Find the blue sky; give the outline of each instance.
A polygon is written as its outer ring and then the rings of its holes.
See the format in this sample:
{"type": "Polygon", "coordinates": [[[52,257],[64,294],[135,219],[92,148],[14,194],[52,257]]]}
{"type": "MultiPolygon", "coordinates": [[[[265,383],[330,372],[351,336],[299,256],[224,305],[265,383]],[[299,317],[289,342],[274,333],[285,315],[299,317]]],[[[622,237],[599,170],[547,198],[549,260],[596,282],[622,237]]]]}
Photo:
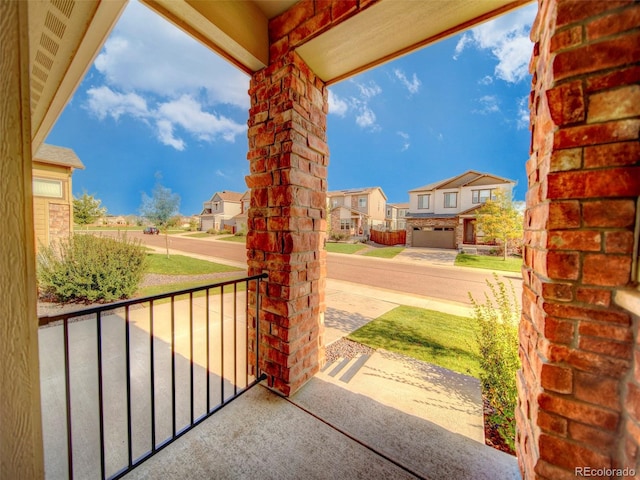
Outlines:
{"type": "MultiPolygon", "coordinates": [[[[246,130],[249,77],[135,1],[130,3],[86,76],[45,142],[74,149],[87,168],[73,173],[73,190],[76,197],[85,190],[99,198],[111,214],[138,214],[143,192],[150,194],[159,172],[162,184],[181,196],[181,214],[197,214],[213,192],[224,190],[245,192],[248,171],[246,130]]],[[[532,45],[527,35],[536,12],[535,3],[330,87],[330,108],[327,130],[331,153],[328,177],[329,190],[381,186],[390,202],[408,202],[408,190],[473,169],[497,174],[517,181],[515,199],[522,200],[526,191],[525,168],[530,140],[527,103],[531,79],[527,69],[532,45]]]]}

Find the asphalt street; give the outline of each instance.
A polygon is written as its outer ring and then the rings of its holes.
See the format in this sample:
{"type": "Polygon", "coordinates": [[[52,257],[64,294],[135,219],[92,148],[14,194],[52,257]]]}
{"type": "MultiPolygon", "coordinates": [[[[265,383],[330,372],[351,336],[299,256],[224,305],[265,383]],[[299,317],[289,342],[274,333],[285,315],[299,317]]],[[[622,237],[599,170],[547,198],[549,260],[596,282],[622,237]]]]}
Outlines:
{"type": "MultiPolygon", "coordinates": [[[[489,292],[486,282],[493,279],[491,271],[469,268],[427,264],[418,262],[403,262],[392,259],[384,259],[353,255],[328,253],[327,258],[327,278],[362,284],[379,288],[461,303],[466,305],[470,304],[469,293],[479,300],[484,301],[484,294],[489,292]]],[[[169,248],[188,253],[228,260],[239,263],[246,263],[246,252],[244,244],[210,239],[195,239],[174,235],[169,237],[169,248]]],[[[165,247],[165,239],[163,235],[145,235],[140,232],[128,232],[128,236],[140,239],[146,246],[165,247]]],[[[503,272],[498,275],[511,282],[514,287],[517,298],[521,297],[522,287],[521,276],[517,273],[503,272]]]]}

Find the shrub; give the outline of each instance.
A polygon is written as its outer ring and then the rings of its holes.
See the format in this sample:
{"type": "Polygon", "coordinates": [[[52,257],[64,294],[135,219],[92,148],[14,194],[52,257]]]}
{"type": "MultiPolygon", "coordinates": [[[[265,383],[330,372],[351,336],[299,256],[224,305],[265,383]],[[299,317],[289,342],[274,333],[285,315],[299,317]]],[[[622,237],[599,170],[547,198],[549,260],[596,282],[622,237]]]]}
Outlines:
{"type": "Polygon", "coordinates": [[[206,231],[206,233],[212,235],[214,235],[218,232],[215,229],[211,228],[206,231]]]}
{"type": "Polygon", "coordinates": [[[146,252],[139,242],[130,240],[125,236],[114,238],[89,235],[75,235],[68,240],[52,247],[43,248],[38,255],[37,270],[38,282],[41,294],[62,302],[76,301],[91,302],[107,302],[129,297],[135,293],[144,273],[146,262],[146,252]]]}
{"type": "Polygon", "coordinates": [[[493,300],[485,293],[486,304],[480,304],[469,294],[473,308],[473,315],[478,327],[477,339],[479,347],[480,366],[481,370],[480,378],[484,395],[493,410],[490,419],[496,426],[505,443],[513,450],[515,446],[515,410],[517,402],[516,373],[520,366],[518,351],[518,324],[520,316],[520,307],[511,281],[508,286],[494,273],[494,283],[487,281],[493,300]]]}

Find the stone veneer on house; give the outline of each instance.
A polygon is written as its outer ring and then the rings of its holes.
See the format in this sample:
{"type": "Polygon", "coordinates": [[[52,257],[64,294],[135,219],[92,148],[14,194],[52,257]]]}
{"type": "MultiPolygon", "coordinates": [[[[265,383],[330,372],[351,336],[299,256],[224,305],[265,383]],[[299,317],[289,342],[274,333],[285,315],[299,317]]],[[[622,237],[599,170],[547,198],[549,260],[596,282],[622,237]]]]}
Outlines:
{"type": "Polygon", "coordinates": [[[522,369],[518,377],[519,390],[517,452],[524,478],[574,479],[577,467],[604,468],[634,468],[640,476],[638,448],[640,441],[640,341],[637,318],[615,304],[616,291],[637,285],[633,267],[637,200],[640,193],[639,143],[640,115],[640,32],[638,28],[640,4],[630,1],[591,1],[541,0],[531,36],[535,44],[530,69],[534,77],[530,101],[532,137],[531,156],[527,164],[529,185],[525,223],[523,315],[520,330],[522,369]]]}

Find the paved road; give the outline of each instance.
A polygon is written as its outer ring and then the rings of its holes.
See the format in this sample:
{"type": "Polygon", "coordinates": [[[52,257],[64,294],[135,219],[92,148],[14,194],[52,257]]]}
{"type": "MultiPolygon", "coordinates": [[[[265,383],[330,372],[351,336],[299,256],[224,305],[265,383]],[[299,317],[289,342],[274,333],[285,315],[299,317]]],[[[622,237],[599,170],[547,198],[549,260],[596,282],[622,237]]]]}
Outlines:
{"type": "MultiPolygon", "coordinates": [[[[483,294],[488,291],[485,280],[493,278],[489,271],[475,269],[420,265],[415,263],[401,263],[392,260],[340,254],[327,254],[327,274],[329,278],[351,282],[408,293],[469,304],[468,291],[477,299],[484,300],[483,294]]],[[[244,244],[224,241],[206,241],[176,236],[171,236],[170,241],[170,248],[195,254],[222,258],[242,263],[246,262],[246,253],[244,244]]],[[[141,239],[148,246],[165,247],[164,235],[155,236],[145,235],[139,232],[129,232],[130,236],[141,239]]],[[[519,273],[505,273],[500,275],[507,278],[515,285],[517,298],[521,297],[521,281],[519,273]]]]}

